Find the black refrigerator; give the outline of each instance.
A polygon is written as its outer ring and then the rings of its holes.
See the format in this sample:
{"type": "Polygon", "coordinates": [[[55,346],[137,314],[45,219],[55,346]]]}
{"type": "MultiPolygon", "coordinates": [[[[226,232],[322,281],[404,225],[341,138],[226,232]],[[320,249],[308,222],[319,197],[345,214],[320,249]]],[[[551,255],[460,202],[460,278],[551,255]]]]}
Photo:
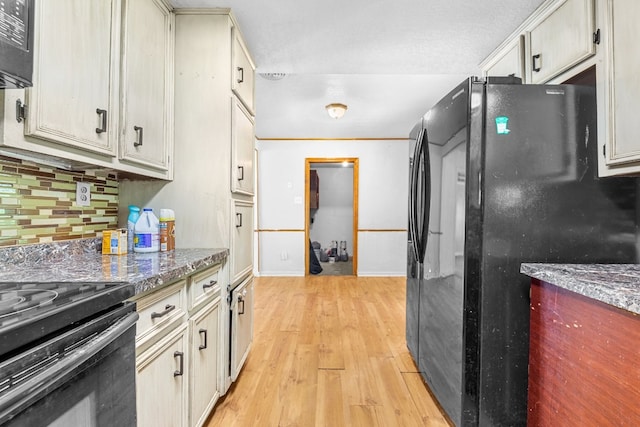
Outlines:
{"type": "Polygon", "coordinates": [[[510,77],[481,79],[472,77],[462,82],[422,117],[411,132],[409,191],[409,226],[406,305],[406,344],[424,380],[452,422],[459,426],[526,426],[528,366],[530,278],[519,272],[522,262],[575,263],[637,263],[637,184],[635,178],[598,178],[595,88],[570,85],[521,85],[519,79],[510,77]]]}

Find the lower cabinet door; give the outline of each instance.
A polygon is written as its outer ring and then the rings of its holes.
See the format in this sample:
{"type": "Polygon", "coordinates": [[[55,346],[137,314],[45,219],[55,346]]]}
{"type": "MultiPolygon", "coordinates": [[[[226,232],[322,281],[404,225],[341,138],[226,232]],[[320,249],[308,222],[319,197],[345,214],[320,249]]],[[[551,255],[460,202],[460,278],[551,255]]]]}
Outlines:
{"type": "Polygon", "coordinates": [[[198,312],[190,321],[192,370],[190,421],[190,426],[202,426],[206,420],[211,410],[220,396],[220,381],[219,377],[221,360],[220,353],[220,334],[221,316],[220,298],[218,298],[198,312]]]}
{"type": "Polygon", "coordinates": [[[236,380],[245,362],[249,352],[252,341],[253,329],[253,277],[251,276],[232,291],[231,302],[231,381],[236,380]]]}
{"type": "Polygon", "coordinates": [[[186,409],[188,368],[187,324],[186,322],[136,358],[136,366],[137,374],[136,379],[137,426],[142,427],[174,427],[187,425],[186,409]]]}
{"type": "Polygon", "coordinates": [[[247,276],[253,271],[253,203],[237,200],[232,200],[232,207],[234,215],[231,233],[231,282],[236,283],[242,278],[247,276]]]}

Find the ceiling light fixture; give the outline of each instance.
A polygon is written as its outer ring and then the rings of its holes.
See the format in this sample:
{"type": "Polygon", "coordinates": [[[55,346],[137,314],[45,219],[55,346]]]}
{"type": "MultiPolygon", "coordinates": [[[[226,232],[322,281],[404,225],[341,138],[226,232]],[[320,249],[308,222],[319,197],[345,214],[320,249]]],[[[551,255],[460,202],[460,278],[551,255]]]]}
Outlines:
{"type": "Polygon", "coordinates": [[[348,107],[346,105],[339,103],[332,103],[325,106],[326,109],[328,114],[331,118],[338,119],[344,116],[345,113],[348,107]]]}

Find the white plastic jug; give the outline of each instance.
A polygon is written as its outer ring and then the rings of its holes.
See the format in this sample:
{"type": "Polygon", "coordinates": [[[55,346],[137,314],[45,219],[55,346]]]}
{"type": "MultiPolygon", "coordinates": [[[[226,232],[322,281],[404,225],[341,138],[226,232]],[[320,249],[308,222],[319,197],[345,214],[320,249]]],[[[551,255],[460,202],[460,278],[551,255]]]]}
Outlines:
{"type": "Polygon", "coordinates": [[[135,225],[134,252],[144,253],[145,252],[155,252],[159,251],[159,221],[151,208],[144,208],[142,213],[137,221],[135,225]]]}

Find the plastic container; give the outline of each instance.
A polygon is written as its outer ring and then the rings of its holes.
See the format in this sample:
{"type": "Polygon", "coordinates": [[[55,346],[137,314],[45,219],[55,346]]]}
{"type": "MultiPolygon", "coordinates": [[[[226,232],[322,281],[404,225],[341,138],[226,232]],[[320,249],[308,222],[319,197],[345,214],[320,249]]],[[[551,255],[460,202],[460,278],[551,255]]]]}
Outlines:
{"type": "Polygon", "coordinates": [[[159,221],[151,208],[144,208],[143,211],[135,225],[134,252],[140,253],[151,252],[155,252],[159,251],[159,221]]]}
{"type": "Polygon", "coordinates": [[[127,252],[133,252],[134,249],[135,225],[140,216],[140,208],[131,204],[128,208],[129,208],[129,213],[127,223],[127,252]]]}
{"type": "Polygon", "coordinates": [[[173,210],[169,209],[161,209],[160,212],[159,224],[160,244],[160,251],[170,251],[175,249],[175,214],[173,210]]]}

